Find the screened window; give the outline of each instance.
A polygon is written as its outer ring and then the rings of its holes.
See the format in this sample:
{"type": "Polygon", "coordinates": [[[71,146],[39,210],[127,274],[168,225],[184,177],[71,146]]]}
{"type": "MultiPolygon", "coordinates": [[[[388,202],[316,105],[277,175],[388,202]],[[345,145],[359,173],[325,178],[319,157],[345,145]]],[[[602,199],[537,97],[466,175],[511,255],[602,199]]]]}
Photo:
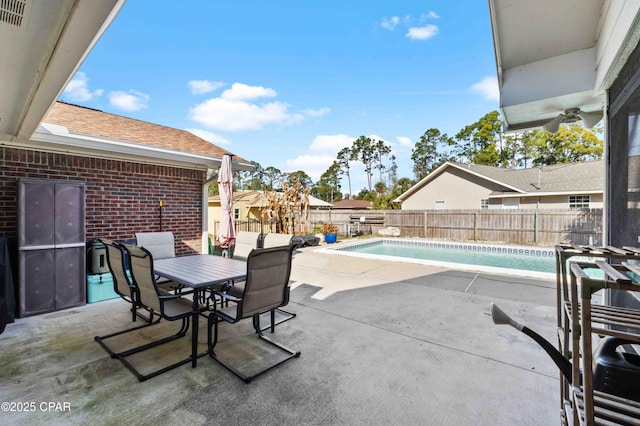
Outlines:
{"type": "Polygon", "coordinates": [[[569,199],[569,205],[570,209],[588,209],[589,207],[590,200],[590,196],[586,195],[581,195],[583,196],[570,196],[569,199]]]}
{"type": "Polygon", "coordinates": [[[240,209],[236,208],[235,210],[234,208],[234,217],[237,221],[240,217],[240,209]]]}
{"type": "Polygon", "coordinates": [[[488,209],[489,207],[489,199],[482,199],[481,202],[481,209],[488,209]]]}

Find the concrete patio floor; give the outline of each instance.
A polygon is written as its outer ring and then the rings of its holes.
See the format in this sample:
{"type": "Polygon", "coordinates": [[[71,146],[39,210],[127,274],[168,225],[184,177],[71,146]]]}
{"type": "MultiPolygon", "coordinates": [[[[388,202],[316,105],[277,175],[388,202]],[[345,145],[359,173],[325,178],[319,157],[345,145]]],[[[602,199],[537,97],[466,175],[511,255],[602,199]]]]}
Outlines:
{"type": "MultiPolygon", "coordinates": [[[[280,425],[470,425],[552,425],[560,423],[558,370],[537,344],[511,327],[493,325],[488,309],[493,300],[506,312],[555,343],[555,282],[449,270],[427,266],[318,253],[307,247],[296,254],[293,262],[291,304],[286,308],[299,316],[276,327],[274,339],[303,353],[298,357],[246,384],[205,355],[194,370],[188,364],[142,383],[117,360],[111,359],[93,337],[131,326],[128,303],[115,299],[48,314],[15,320],[0,337],[0,424],[45,424],[280,425]],[[7,412],[5,402],[15,402],[11,408],[30,407],[35,411],[7,412]]],[[[272,350],[258,343],[248,321],[236,325],[222,324],[219,354],[230,354],[243,360],[257,353],[257,364],[268,358],[272,350]]],[[[146,373],[159,363],[181,358],[190,352],[190,337],[132,356],[133,364],[146,373]]],[[[173,333],[180,324],[163,321],[131,337],[139,340],[173,333]]],[[[206,327],[200,321],[200,340],[203,351],[206,346],[206,327]]],[[[125,339],[113,345],[127,345],[125,339]]]]}

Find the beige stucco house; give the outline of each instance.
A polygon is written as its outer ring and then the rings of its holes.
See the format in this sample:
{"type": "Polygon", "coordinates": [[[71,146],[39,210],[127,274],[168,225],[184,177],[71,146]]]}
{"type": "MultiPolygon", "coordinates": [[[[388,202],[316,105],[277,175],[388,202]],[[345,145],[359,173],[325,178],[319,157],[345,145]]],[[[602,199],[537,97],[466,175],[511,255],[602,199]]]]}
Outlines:
{"type": "Polygon", "coordinates": [[[446,162],[397,198],[395,201],[402,203],[402,210],[441,209],[538,209],[603,208],[603,182],[604,166],[601,160],[596,161],[548,166],[525,169],[509,169],[472,164],[468,165],[446,162]]]}

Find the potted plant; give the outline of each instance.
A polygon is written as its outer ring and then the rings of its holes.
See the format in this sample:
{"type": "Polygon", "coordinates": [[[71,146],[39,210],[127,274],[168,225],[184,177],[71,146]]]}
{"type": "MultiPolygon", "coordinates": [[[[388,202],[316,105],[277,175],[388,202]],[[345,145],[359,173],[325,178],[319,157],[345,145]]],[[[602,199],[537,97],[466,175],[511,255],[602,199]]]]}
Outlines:
{"type": "Polygon", "coordinates": [[[331,243],[335,243],[337,239],[338,227],[335,225],[329,222],[322,224],[322,233],[324,234],[325,238],[325,242],[331,244],[331,243]]]}
{"type": "Polygon", "coordinates": [[[313,226],[312,230],[312,234],[316,237],[319,238],[319,241],[322,242],[324,241],[324,235],[322,231],[322,227],[320,226],[313,226]]]}

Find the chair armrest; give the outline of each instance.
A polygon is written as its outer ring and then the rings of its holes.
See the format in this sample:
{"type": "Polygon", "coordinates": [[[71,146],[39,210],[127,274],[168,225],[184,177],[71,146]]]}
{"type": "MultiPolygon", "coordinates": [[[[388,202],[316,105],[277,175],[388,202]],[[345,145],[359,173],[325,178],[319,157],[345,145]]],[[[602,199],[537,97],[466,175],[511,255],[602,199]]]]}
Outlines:
{"type": "Polygon", "coordinates": [[[242,300],[243,299],[227,294],[228,293],[221,291],[216,292],[216,294],[223,298],[223,299],[237,303],[241,302],[242,300]]]}

